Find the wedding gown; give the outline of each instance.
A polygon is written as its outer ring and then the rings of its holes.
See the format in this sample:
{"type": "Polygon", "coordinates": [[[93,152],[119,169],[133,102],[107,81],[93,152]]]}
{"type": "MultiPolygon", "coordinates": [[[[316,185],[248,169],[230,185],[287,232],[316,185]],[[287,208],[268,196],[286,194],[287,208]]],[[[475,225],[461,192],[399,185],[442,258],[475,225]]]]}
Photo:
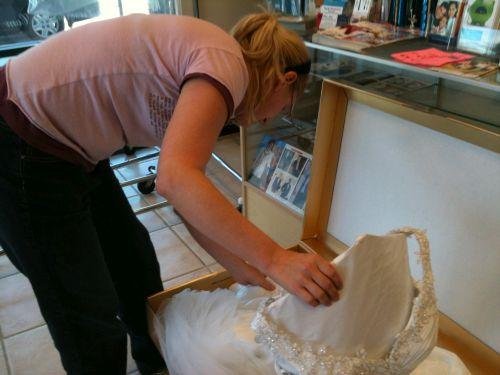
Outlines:
{"type": "Polygon", "coordinates": [[[408,227],[385,236],[366,235],[359,238],[353,246],[333,261],[345,284],[339,301],[330,306],[311,307],[292,295],[280,289],[270,292],[258,287],[247,287],[235,284],[229,289],[219,289],[213,292],[185,290],[166,301],[157,312],[156,336],[160,338],[161,349],[171,375],[196,375],[353,374],[410,374],[414,375],[435,374],[464,375],[469,373],[457,356],[440,348],[435,348],[438,313],[436,306],[428,245],[425,235],[420,231],[408,227]],[[423,277],[420,282],[414,282],[410,275],[406,238],[413,233],[419,243],[423,277]]]}

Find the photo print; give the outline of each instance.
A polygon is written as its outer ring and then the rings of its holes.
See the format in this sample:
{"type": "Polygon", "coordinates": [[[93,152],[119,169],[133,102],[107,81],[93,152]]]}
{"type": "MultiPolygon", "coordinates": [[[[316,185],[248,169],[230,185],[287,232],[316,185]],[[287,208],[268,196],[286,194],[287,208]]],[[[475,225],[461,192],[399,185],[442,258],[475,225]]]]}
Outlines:
{"type": "Polygon", "coordinates": [[[303,209],[305,202],[305,196],[307,189],[308,177],[312,156],[301,150],[286,143],[282,153],[270,182],[267,187],[266,193],[299,213],[303,213],[303,209]]]}
{"type": "Polygon", "coordinates": [[[457,36],[461,21],[463,10],[463,1],[459,0],[434,0],[431,6],[431,15],[429,21],[430,22],[429,29],[429,40],[448,43],[450,41],[454,41],[457,36]]]}
{"type": "Polygon", "coordinates": [[[295,187],[290,197],[290,201],[292,204],[292,208],[293,208],[300,213],[304,213],[305,203],[306,203],[307,191],[310,178],[311,163],[311,159],[306,159],[306,162],[302,171],[300,178],[299,178],[295,187]]]}
{"type": "Polygon", "coordinates": [[[266,191],[285,145],[284,141],[277,140],[267,134],[262,139],[256,154],[257,155],[252,165],[249,178],[249,182],[260,189],[266,191]]]}

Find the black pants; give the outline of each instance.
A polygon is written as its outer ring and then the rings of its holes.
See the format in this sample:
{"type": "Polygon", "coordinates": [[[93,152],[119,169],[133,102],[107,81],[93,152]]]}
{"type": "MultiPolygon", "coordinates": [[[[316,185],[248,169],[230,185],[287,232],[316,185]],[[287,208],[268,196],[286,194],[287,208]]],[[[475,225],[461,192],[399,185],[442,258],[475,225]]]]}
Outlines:
{"type": "Polygon", "coordinates": [[[145,305],[146,297],[162,290],[159,266],[148,232],[135,216],[107,161],[99,163],[93,172],[87,173],[81,168],[44,153],[28,145],[13,133],[0,117],[0,243],[11,261],[30,281],[54,342],[60,354],[64,368],[70,374],[126,374],[126,332],[131,336],[132,354],[142,373],[152,372],[166,366],[148,336],[145,305]]]}

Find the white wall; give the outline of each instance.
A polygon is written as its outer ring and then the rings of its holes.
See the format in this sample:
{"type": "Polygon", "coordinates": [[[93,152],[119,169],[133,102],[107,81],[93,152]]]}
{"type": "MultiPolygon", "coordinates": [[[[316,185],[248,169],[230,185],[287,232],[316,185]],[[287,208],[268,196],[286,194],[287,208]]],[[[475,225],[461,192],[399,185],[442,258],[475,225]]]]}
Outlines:
{"type": "MultiPolygon", "coordinates": [[[[328,232],[350,246],[356,237],[363,233],[383,234],[394,228],[408,225],[426,229],[430,242],[439,309],[498,352],[500,348],[500,155],[358,103],[352,101],[348,106],[345,128],[328,232]]],[[[416,269],[415,255],[410,251],[412,270],[416,269]]]]}

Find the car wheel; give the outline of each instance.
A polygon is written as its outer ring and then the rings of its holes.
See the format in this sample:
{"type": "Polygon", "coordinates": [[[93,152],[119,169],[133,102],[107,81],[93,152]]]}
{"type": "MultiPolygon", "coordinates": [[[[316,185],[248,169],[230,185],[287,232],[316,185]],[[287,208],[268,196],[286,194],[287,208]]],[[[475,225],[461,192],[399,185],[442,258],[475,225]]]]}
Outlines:
{"type": "Polygon", "coordinates": [[[37,14],[33,15],[29,15],[28,18],[27,31],[30,36],[39,39],[44,39],[57,33],[64,29],[64,18],[61,16],[44,15],[37,14]]]}

